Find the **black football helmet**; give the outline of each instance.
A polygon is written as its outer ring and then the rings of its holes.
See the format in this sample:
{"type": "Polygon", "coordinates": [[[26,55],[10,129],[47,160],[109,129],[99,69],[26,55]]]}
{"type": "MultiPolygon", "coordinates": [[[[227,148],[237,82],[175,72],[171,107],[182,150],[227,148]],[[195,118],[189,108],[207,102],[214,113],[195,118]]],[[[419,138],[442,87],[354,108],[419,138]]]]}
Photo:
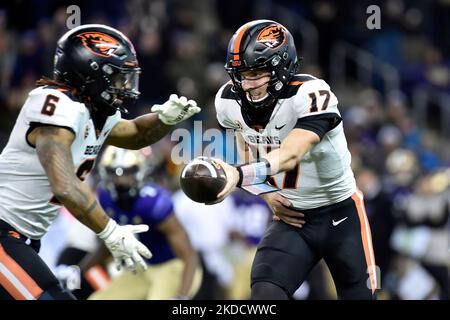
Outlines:
{"type": "Polygon", "coordinates": [[[82,97],[86,97],[90,101],[98,108],[110,116],[118,109],[124,112],[128,112],[123,105],[136,101],[140,94],[138,90],[138,83],[140,70],[133,45],[126,36],[116,29],[100,24],[87,24],[75,28],[66,33],[58,40],[54,63],[54,75],[55,79],[77,89],[82,97]]]}
{"type": "Polygon", "coordinates": [[[233,83],[233,91],[237,93],[242,102],[246,100],[246,96],[241,84],[241,72],[258,69],[266,69],[272,74],[268,86],[269,97],[258,103],[247,101],[251,106],[257,108],[272,106],[297,70],[298,62],[297,53],[292,35],[284,26],[274,21],[268,20],[256,20],[247,23],[240,27],[233,36],[228,45],[227,58],[225,69],[230,76],[233,83]]]}

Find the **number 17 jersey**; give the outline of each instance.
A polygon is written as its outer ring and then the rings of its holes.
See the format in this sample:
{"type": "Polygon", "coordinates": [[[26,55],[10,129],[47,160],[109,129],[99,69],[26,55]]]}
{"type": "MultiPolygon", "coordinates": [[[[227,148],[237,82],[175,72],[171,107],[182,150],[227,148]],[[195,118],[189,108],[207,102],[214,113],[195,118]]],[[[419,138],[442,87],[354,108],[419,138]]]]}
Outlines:
{"type": "MultiPolygon", "coordinates": [[[[224,85],[217,93],[215,103],[218,121],[223,127],[233,129],[241,134],[255,158],[259,158],[266,153],[280,147],[281,143],[293,129],[298,127],[299,122],[313,121],[314,118],[335,115],[340,119],[340,114],[337,106],[338,100],[326,82],[309,75],[295,75],[279,98],[268,122],[264,128],[251,126],[246,122],[240,105],[235,99],[230,82],[224,85]]],[[[348,198],[355,192],[356,186],[354,177],[351,167],[351,156],[348,149],[342,122],[324,134],[320,142],[307,152],[295,168],[287,172],[282,172],[270,178],[272,184],[281,189],[279,193],[291,201],[292,205],[298,209],[313,209],[337,203],[348,198]]]]}
{"type": "Polygon", "coordinates": [[[96,130],[88,108],[82,103],[73,99],[69,94],[58,89],[47,87],[38,87],[30,92],[28,97],[21,110],[6,146],[0,155],[0,219],[5,221],[22,234],[32,239],[40,239],[46,232],[57,214],[60,205],[53,196],[48,178],[39,160],[35,147],[28,140],[28,134],[35,128],[39,126],[54,126],[64,128],[73,132],[75,137],[71,147],[73,162],[77,175],[81,180],[92,170],[97,155],[109,132],[121,118],[120,111],[108,117],[101,131],[96,130]]]}

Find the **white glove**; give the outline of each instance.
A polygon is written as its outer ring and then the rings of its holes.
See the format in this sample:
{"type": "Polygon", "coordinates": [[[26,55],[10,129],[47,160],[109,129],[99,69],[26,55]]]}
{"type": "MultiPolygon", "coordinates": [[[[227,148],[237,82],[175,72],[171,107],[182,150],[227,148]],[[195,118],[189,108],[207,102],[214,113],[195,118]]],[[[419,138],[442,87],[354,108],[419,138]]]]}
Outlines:
{"type": "Polygon", "coordinates": [[[168,101],[161,105],[155,104],[151,109],[151,111],[157,113],[160,120],[167,125],[174,125],[187,119],[193,115],[201,111],[197,104],[194,100],[187,100],[187,98],[183,96],[179,97],[175,94],[171,94],[168,101]]]}
{"type": "Polygon", "coordinates": [[[111,253],[114,259],[117,268],[120,269],[123,264],[125,264],[126,268],[136,273],[136,264],[140,265],[143,270],[147,270],[147,264],[141,256],[149,259],[153,256],[150,251],[146,246],[136,239],[134,234],[148,231],[149,227],[143,224],[139,225],[130,225],[120,226],[111,218],[104,230],[97,234],[100,239],[104,240],[105,244],[111,253]]]}

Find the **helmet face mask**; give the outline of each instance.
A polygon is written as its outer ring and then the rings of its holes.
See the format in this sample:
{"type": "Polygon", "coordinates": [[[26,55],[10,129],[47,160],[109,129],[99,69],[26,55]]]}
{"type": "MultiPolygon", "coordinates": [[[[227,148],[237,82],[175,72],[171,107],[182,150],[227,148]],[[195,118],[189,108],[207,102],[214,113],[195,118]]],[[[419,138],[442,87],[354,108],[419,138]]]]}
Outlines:
{"type": "Polygon", "coordinates": [[[138,185],[140,180],[138,177],[140,169],[137,165],[134,165],[130,167],[120,167],[122,166],[114,167],[105,167],[106,174],[107,176],[107,180],[112,182],[115,185],[122,185],[130,188],[138,185]]]}
{"type": "Polygon", "coordinates": [[[239,28],[228,44],[227,59],[225,68],[233,83],[233,91],[236,92],[241,100],[246,99],[246,94],[242,87],[242,80],[241,73],[247,71],[262,69],[266,69],[272,74],[267,88],[268,95],[266,99],[255,103],[250,100],[248,104],[255,108],[267,107],[272,106],[282,91],[296,72],[298,61],[295,45],[292,36],[286,28],[279,23],[269,20],[256,20],[248,23],[239,28]]]}
{"type": "Polygon", "coordinates": [[[106,79],[109,84],[108,88],[100,94],[103,99],[109,102],[114,109],[119,109],[127,114],[128,110],[123,107],[124,102],[128,102],[130,104],[138,99],[140,94],[139,90],[139,76],[141,72],[141,68],[123,68],[108,64],[105,64],[102,68],[105,74],[106,79]]]}
{"type": "Polygon", "coordinates": [[[245,92],[247,100],[251,104],[256,108],[258,108],[260,103],[266,103],[266,100],[269,96],[268,88],[273,80],[273,72],[272,72],[266,68],[258,68],[256,69],[252,69],[237,73],[234,80],[237,85],[241,87],[243,92],[245,92]]]}
{"type": "Polygon", "coordinates": [[[106,172],[107,178],[105,179],[107,187],[113,193],[117,199],[127,199],[136,196],[138,188],[140,187],[139,169],[136,165],[132,167],[126,168],[118,167],[114,168],[110,167],[105,168],[106,172]]]}
{"type": "Polygon", "coordinates": [[[117,70],[111,76],[111,82],[112,84],[111,89],[121,96],[133,98],[137,98],[140,94],[138,90],[139,84],[139,75],[141,72],[140,68],[134,68],[129,70],[122,68],[118,68],[114,66],[111,66],[112,68],[117,70]]]}
{"type": "Polygon", "coordinates": [[[118,109],[123,112],[127,112],[123,105],[135,102],[139,96],[138,86],[140,70],[133,45],[127,37],[117,30],[107,26],[98,24],[89,24],[72,29],[60,38],[58,42],[55,56],[54,69],[55,78],[71,87],[76,89],[80,96],[88,99],[95,107],[108,115],[114,114],[118,109]]]}

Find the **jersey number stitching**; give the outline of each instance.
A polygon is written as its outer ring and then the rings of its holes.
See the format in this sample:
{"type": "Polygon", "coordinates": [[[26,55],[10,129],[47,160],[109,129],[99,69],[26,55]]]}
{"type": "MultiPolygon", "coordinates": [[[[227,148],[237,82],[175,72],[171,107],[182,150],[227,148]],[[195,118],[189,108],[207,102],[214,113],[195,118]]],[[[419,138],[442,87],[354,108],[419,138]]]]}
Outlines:
{"type": "MultiPolygon", "coordinates": [[[[298,163],[293,169],[288,171],[284,172],[283,185],[281,189],[297,189],[300,173],[300,163],[298,163]]],[[[269,184],[273,185],[275,187],[279,188],[274,178],[275,177],[270,176],[268,180],[269,184]]]]}
{"type": "MultiPolygon", "coordinates": [[[[330,91],[326,90],[319,90],[318,92],[320,96],[326,95],[324,96],[326,96],[321,108],[321,111],[323,111],[327,109],[329,103],[330,97],[330,91]]],[[[317,97],[316,92],[309,93],[309,95],[311,99],[311,103],[310,112],[316,112],[318,111],[317,104],[317,97]]]]}
{"type": "MultiPolygon", "coordinates": [[[[298,163],[294,168],[288,171],[284,172],[283,185],[281,189],[297,189],[300,173],[300,163],[298,163]]],[[[268,183],[274,186],[274,187],[279,188],[274,178],[275,177],[270,176],[268,179],[268,183]]],[[[265,155],[266,154],[272,151],[272,147],[270,146],[265,146],[266,151],[265,155]]],[[[260,159],[260,156],[258,148],[256,150],[257,159],[260,159]]]]}
{"type": "Polygon", "coordinates": [[[59,101],[59,97],[49,94],[47,96],[42,109],[41,112],[41,113],[46,115],[51,116],[53,115],[56,107],[56,103],[59,101]]]}

